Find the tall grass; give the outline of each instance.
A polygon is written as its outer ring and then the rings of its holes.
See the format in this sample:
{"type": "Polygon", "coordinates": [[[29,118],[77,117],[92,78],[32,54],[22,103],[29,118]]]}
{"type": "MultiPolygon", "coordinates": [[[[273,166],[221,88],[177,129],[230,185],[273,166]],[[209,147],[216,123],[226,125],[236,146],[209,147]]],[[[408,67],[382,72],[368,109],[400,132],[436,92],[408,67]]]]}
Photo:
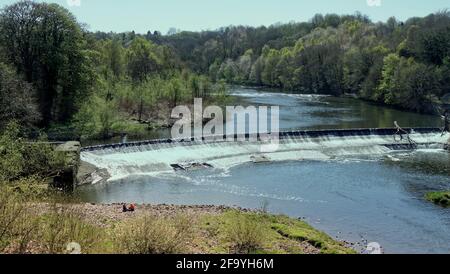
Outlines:
{"type": "Polygon", "coordinates": [[[99,246],[101,238],[101,230],[81,220],[80,213],[75,209],[69,205],[51,204],[49,210],[49,212],[40,216],[39,219],[40,223],[38,232],[40,253],[58,254],[67,252],[67,248],[68,244],[74,242],[80,245],[82,253],[91,253],[99,246]]]}
{"type": "Polygon", "coordinates": [[[180,215],[173,217],[157,217],[148,215],[135,220],[126,222],[116,228],[114,232],[116,236],[114,241],[116,253],[137,254],[178,254],[188,252],[188,245],[192,238],[192,233],[193,223],[190,217],[186,215],[180,215]]]}
{"type": "Polygon", "coordinates": [[[26,250],[34,235],[37,230],[37,223],[24,205],[22,197],[10,189],[2,188],[0,190],[0,254],[6,251],[10,253],[25,253],[26,250]]]}
{"type": "Polygon", "coordinates": [[[82,221],[80,213],[68,204],[60,204],[55,202],[42,204],[42,203],[36,204],[33,195],[26,194],[22,193],[22,189],[0,186],[0,253],[21,253],[58,254],[66,252],[66,248],[69,243],[74,242],[78,243],[82,248],[82,253],[90,253],[99,248],[102,237],[101,230],[82,221]]]}
{"type": "Polygon", "coordinates": [[[249,214],[238,212],[229,212],[226,225],[226,233],[227,241],[230,243],[232,251],[236,253],[243,254],[255,253],[262,248],[265,242],[265,234],[263,228],[263,224],[260,224],[257,219],[255,214],[249,214]]]}

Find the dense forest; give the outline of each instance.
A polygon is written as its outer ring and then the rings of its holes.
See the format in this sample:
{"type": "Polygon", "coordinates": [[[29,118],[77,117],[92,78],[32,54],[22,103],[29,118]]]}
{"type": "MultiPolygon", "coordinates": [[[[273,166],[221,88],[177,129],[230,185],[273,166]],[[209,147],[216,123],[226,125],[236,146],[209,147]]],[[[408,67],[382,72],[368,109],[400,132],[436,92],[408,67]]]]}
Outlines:
{"type": "Polygon", "coordinates": [[[386,22],[374,23],[364,15],[315,15],[309,22],[281,24],[265,27],[231,26],[214,31],[192,32],[173,32],[163,35],[157,31],[144,34],[91,32],[84,28],[68,10],[56,4],[22,1],[2,8],[0,15],[0,128],[5,128],[12,119],[28,129],[46,129],[65,128],[80,136],[105,138],[121,132],[140,132],[157,125],[166,124],[171,107],[181,103],[188,104],[197,96],[218,104],[226,102],[226,84],[236,84],[272,87],[299,92],[332,94],[338,96],[348,94],[364,99],[424,113],[439,113],[438,106],[441,97],[450,91],[450,12],[443,11],[421,18],[412,18],[402,23],[392,17],[386,22]]]}
{"type": "Polygon", "coordinates": [[[183,32],[168,36],[148,33],[146,38],[156,43],[170,46],[192,70],[209,76],[213,81],[224,80],[229,83],[260,86],[267,86],[308,93],[322,93],[335,95],[352,94],[361,98],[420,112],[437,113],[436,104],[442,96],[450,91],[450,12],[442,11],[423,18],[412,18],[402,23],[392,17],[385,23],[373,23],[366,17],[359,14],[347,16],[329,15],[315,15],[308,23],[294,23],[255,28],[242,26],[225,28],[215,32],[190,33],[183,32]]]}
{"type": "MultiPolygon", "coordinates": [[[[419,112],[432,113],[437,112],[436,105],[443,94],[450,92],[450,12],[442,11],[423,18],[412,18],[402,23],[392,17],[385,23],[373,23],[366,17],[359,14],[347,16],[329,15],[315,15],[308,23],[294,23],[255,28],[242,26],[225,28],[215,32],[190,33],[183,32],[168,36],[148,33],[146,38],[156,43],[171,47],[185,64],[198,73],[207,74],[213,81],[224,80],[229,83],[260,86],[267,86],[308,93],[322,93],[336,95],[350,94],[369,100],[419,112]]],[[[97,33],[97,38],[106,35],[97,33]]]]}
{"type": "Polygon", "coordinates": [[[172,107],[178,104],[192,102],[193,98],[200,97],[220,103],[225,97],[225,84],[220,82],[214,83],[206,76],[195,73],[182,63],[172,49],[165,45],[160,45],[141,37],[136,36],[125,40],[119,38],[99,39],[93,34],[82,28],[70,12],[57,4],[39,3],[31,1],[22,1],[3,8],[0,15],[0,128],[5,128],[10,121],[16,121],[26,129],[33,129],[32,134],[37,129],[70,131],[76,135],[91,138],[106,138],[121,132],[139,133],[151,127],[166,123],[172,107]]]}

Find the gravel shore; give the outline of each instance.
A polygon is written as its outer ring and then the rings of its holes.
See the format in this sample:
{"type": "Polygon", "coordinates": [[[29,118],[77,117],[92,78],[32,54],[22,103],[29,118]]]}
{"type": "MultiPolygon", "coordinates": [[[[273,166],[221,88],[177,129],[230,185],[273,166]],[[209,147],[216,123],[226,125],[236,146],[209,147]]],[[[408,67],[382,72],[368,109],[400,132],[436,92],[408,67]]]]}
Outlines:
{"type": "MultiPolygon", "coordinates": [[[[180,205],[167,205],[163,204],[159,205],[136,205],[136,210],[133,212],[122,212],[122,208],[123,204],[116,203],[114,204],[101,204],[83,203],[81,204],[77,204],[57,205],[60,206],[66,206],[73,210],[86,221],[96,226],[105,227],[117,222],[149,215],[157,217],[160,216],[168,217],[180,214],[185,214],[197,217],[205,215],[218,215],[223,213],[228,210],[233,209],[243,212],[255,212],[257,211],[235,207],[218,206],[208,205],[200,205],[196,206],[180,205]]],[[[35,205],[36,209],[41,212],[45,212],[52,205],[45,203],[35,205]]]]}

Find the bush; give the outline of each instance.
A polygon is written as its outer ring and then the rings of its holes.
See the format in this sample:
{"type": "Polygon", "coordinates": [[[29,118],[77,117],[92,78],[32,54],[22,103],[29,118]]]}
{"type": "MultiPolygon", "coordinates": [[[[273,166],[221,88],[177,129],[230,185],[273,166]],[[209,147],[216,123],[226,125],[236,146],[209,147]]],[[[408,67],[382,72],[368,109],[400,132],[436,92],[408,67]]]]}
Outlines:
{"type": "Polygon", "coordinates": [[[8,252],[9,253],[25,253],[34,235],[38,228],[38,224],[29,212],[24,205],[24,201],[21,196],[10,189],[1,186],[0,193],[0,253],[8,252]]]}
{"type": "Polygon", "coordinates": [[[68,244],[74,242],[80,245],[82,253],[90,253],[94,248],[98,248],[100,242],[101,236],[98,229],[82,221],[79,213],[73,208],[68,205],[62,205],[52,204],[50,207],[50,212],[41,216],[39,219],[40,223],[37,241],[40,249],[38,253],[57,254],[66,253],[68,244]]]}
{"type": "Polygon", "coordinates": [[[5,131],[0,135],[0,181],[9,182],[15,181],[31,175],[35,176],[39,176],[44,178],[53,176],[65,167],[65,158],[63,154],[55,152],[51,145],[45,142],[45,138],[41,138],[38,143],[33,143],[29,142],[21,136],[21,129],[17,123],[12,122],[7,127],[5,131]]]}
{"type": "Polygon", "coordinates": [[[100,229],[90,225],[82,221],[79,213],[75,208],[68,204],[59,204],[61,198],[39,188],[32,179],[26,180],[25,179],[17,184],[0,186],[0,253],[15,253],[22,254],[26,253],[55,254],[65,253],[68,243],[75,242],[81,245],[81,253],[92,253],[101,248],[101,236],[100,229]],[[57,201],[50,204],[34,203],[35,201],[39,201],[45,195],[45,199],[57,201]]]}
{"type": "Polygon", "coordinates": [[[188,216],[180,215],[172,218],[164,217],[157,217],[147,216],[134,220],[129,221],[117,227],[115,231],[116,238],[114,239],[116,252],[128,254],[177,254],[187,252],[188,248],[188,244],[192,238],[192,230],[193,224],[191,220],[188,216]]]}
{"type": "Polygon", "coordinates": [[[231,245],[231,248],[235,251],[233,252],[241,254],[243,253],[247,254],[255,252],[262,248],[265,242],[265,236],[264,231],[261,224],[259,224],[254,215],[250,214],[235,212],[231,212],[228,221],[226,225],[226,236],[231,245]]]}

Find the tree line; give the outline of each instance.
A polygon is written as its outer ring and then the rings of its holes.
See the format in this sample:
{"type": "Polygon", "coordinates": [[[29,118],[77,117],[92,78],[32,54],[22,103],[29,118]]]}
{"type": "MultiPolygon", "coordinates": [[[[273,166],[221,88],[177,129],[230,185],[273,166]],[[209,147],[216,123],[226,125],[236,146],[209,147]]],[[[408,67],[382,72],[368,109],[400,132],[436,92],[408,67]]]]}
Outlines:
{"type": "Polygon", "coordinates": [[[164,35],[156,31],[141,35],[132,32],[119,34],[98,32],[94,34],[98,38],[121,36],[125,41],[131,39],[137,35],[157,44],[166,46],[172,49],[182,63],[193,71],[206,75],[213,81],[225,80],[227,83],[256,86],[266,86],[307,93],[320,93],[336,95],[350,94],[363,99],[424,113],[437,113],[441,97],[450,92],[450,14],[446,9],[422,18],[414,17],[402,22],[393,17],[384,22],[372,22],[368,17],[358,13],[353,15],[317,14],[309,22],[281,24],[277,24],[267,27],[230,26],[214,31],[192,32],[180,32],[164,35]]]}
{"type": "Polygon", "coordinates": [[[450,12],[443,10],[422,18],[411,18],[404,22],[400,22],[393,17],[385,22],[373,22],[361,14],[340,16],[334,14],[324,15],[315,15],[309,22],[282,24],[258,28],[238,26],[225,28],[214,32],[191,33],[184,32],[162,37],[157,34],[147,34],[147,39],[173,48],[184,62],[195,71],[209,75],[212,80],[224,80],[229,83],[272,87],[308,93],[320,93],[336,95],[351,94],[360,98],[419,112],[436,114],[441,97],[450,92],[450,12]]]}
{"type": "Polygon", "coordinates": [[[168,111],[173,105],[191,102],[194,96],[217,102],[227,99],[225,83],[258,86],[266,86],[300,92],[339,95],[350,94],[360,98],[424,113],[436,113],[440,98],[450,91],[450,12],[441,11],[422,18],[411,18],[404,22],[391,18],[385,22],[373,22],[366,16],[357,13],[353,15],[315,15],[309,22],[277,24],[268,27],[230,26],[213,31],[193,32],[174,32],[164,35],[157,31],[140,34],[134,32],[118,33],[88,32],[68,10],[56,4],[21,1],[3,8],[0,13],[0,128],[5,128],[9,120],[15,120],[27,128],[51,128],[65,126],[84,136],[107,137],[122,131],[140,131],[159,123],[167,123],[168,111]]]}

